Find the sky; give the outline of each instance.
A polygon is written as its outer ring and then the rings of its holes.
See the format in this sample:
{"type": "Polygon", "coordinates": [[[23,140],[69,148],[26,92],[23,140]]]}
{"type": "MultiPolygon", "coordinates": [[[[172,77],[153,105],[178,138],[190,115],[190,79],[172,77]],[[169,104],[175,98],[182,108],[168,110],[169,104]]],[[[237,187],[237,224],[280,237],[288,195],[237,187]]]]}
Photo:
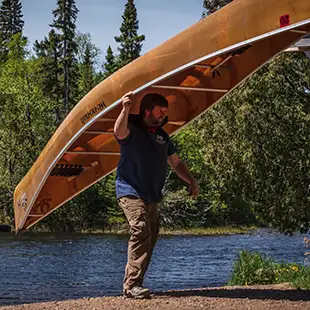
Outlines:
{"type": "MultiPolygon", "coordinates": [[[[142,53],[147,52],[197,22],[198,22],[203,11],[203,0],[135,0],[135,4],[137,9],[139,24],[139,34],[143,34],[147,37],[143,44],[142,53]]],[[[119,29],[121,25],[126,0],[76,0],[76,5],[79,10],[77,21],[77,31],[84,33],[90,33],[93,43],[100,48],[102,53],[101,60],[103,61],[105,53],[110,44],[115,54],[117,51],[117,45],[113,37],[119,35],[119,29]]],[[[21,0],[24,20],[24,34],[30,42],[30,47],[36,39],[41,40],[46,36],[50,30],[49,24],[52,23],[53,17],[52,12],[57,6],[57,0],[21,0]]]]}

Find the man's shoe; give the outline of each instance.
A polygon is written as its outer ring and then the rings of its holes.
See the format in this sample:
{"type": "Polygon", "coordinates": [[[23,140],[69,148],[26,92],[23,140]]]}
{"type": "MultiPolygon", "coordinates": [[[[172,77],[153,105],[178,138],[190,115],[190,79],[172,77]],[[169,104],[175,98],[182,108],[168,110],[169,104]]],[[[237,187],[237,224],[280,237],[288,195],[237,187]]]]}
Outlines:
{"type": "Polygon", "coordinates": [[[143,299],[150,298],[150,294],[151,294],[150,290],[141,286],[135,286],[130,289],[128,289],[124,290],[124,297],[129,298],[143,299]]]}

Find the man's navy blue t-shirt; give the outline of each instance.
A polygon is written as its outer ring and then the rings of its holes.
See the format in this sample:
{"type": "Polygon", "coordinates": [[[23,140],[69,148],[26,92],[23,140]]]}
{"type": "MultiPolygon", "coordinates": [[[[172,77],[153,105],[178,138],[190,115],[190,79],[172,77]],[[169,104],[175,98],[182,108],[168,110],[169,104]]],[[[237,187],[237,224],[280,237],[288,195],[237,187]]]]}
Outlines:
{"type": "Polygon", "coordinates": [[[128,125],[130,131],[129,136],[122,140],[118,140],[121,148],[121,157],[117,168],[116,189],[116,195],[117,199],[128,195],[139,197],[149,203],[155,203],[160,201],[162,197],[162,189],[164,185],[166,177],[168,165],[167,161],[168,157],[176,152],[176,149],[167,133],[162,128],[158,128],[155,132],[151,132],[144,128],[141,121],[140,122],[130,123],[128,125]]]}

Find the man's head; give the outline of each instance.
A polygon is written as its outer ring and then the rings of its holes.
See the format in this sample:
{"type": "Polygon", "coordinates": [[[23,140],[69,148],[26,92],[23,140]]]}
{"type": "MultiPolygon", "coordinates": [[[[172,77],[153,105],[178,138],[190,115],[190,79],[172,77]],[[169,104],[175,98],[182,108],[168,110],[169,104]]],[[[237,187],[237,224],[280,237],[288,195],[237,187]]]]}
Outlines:
{"type": "Polygon", "coordinates": [[[159,126],[162,125],[163,121],[164,121],[167,114],[168,104],[168,102],[165,97],[159,94],[155,93],[149,93],[144,96],[141,101],[139,114],[143,117],[144,123],[149,127],[159,126]]]}

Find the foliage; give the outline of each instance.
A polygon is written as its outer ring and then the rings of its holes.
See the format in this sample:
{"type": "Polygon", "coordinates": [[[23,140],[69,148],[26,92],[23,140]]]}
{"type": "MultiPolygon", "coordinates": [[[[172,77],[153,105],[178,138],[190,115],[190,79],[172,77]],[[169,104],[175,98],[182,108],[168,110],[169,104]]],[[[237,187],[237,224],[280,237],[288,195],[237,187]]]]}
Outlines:
{"type": "Polygon", "coordinates": [[[1,211],[12,219],[13,214],[12,203],[13,191],[18,182],[25,174],[39,153],[46,141],[48,130],[48,120],[47,101],[44,97],[36,78],[38,74],[38,62],[33,59],[25,60],[27,53],[25,47],[27,42],[19,33],[12,36],[9,46],[8,58],[3,66],[0,75],[0,92],[1,96],[0,115],[0,147],[1,151],[0,158],[0,171],[1,175],[0,186],[0,195],[1,211]]]}
{"type": "Polygon", "coordinates": [[[92,43],[92,40],[90,34],[85,34],[79,33],[76,38],[77,46],[77,57],[79,72],[79,82],[78,80],[79,88],[79,95],[78,99],[80,99],[89,92],[92,88],[96,86],[99,81],[99,74],[97,74],[97,70],[99,62],[100,49],[92,43]]]}
{"type": "Polygon", "coordinates": [[[233,272],[231,279],[228,283],[228,285],[247,285],[268,284],[272,284],[288,282],[296,288],[305,289],[310,289],[310,267],[300,265],[292,263],[278,263],[271,259],[257,252],[241,251],[237,260],[234,265],[233,272]]]}
{"type": "Polygon", "coordinates": [[[60,44],[60,36],[52,29],[49,33],[49,37],[40,42],[36,41],[34,47],[36,53],[39,61],[39,71],[40,77],[39,81],[41,84],[42,89],[45,96],[50,102],[50,108],[53,112],[54,118],[54,127],[58,126],[63,118],[62,107],[63,88],[61,80],[62,70],[60,66],[60,59],[61,55],[60,44]]]}
{"type": "Polygon", "coordinates": [[[83,33],[77,32],[75,39],[77,47],[76,55],[77,61],[80,65],[83,61],[86,53],[87,48],[89,51],[89,55],[93,62],[95,71],[98,69],[100,61],[99,62],[100,54],[100,49],[96,45],[92,43],[92,39],[91,34],[87,33],[83,33]]]}

